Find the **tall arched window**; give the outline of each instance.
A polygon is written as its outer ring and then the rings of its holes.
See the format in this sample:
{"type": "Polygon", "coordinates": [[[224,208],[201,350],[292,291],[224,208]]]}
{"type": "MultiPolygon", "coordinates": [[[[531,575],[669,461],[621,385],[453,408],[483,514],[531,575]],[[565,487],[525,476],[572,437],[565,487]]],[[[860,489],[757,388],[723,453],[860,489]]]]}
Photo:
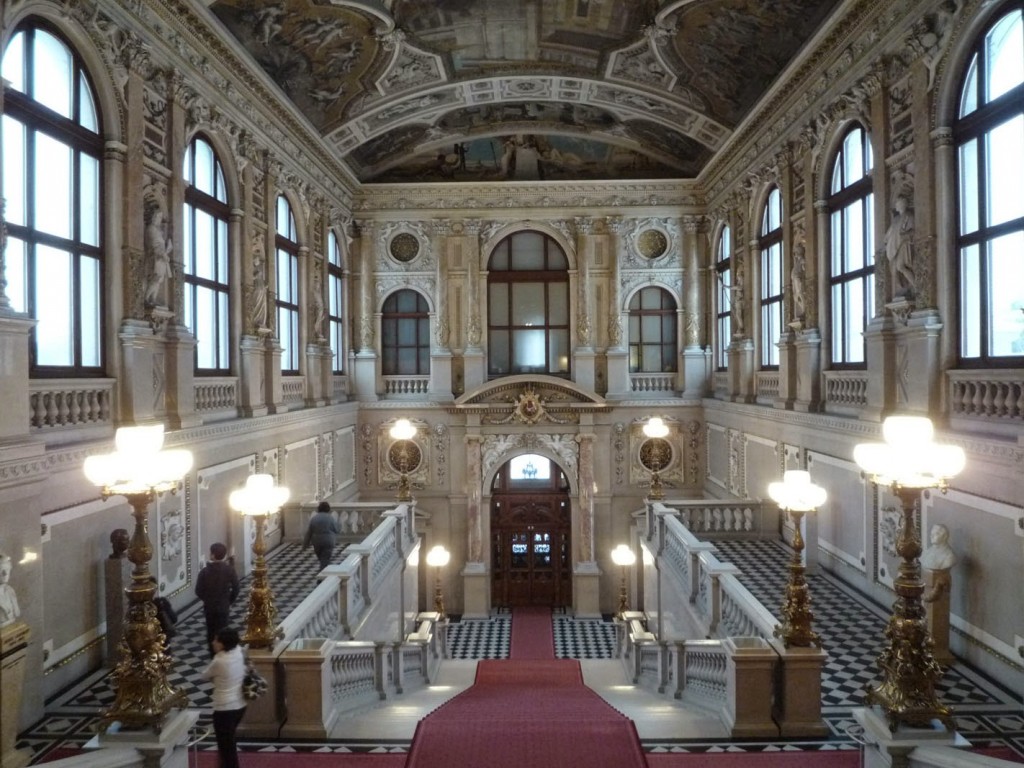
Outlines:
{"type": "Polygon", "coordinates": [[[863,367],[865,363],[864,329],[873,312],[874,296],[872,157],[869,137],[860,125],[854,125],[846,133],[832,168],[830,191],[827,203],[831,221],[830,236],[830,289],[832,344],[832,366],[838,368],[850,366],[863,367]]]}
{"type": "Polygon", "coordinates": [[[570,374],[568,261],[560,246],[549,236],[540,232],[522,231],[508,236],[497,245],[490,257],[488,280],[489,297],[488,372],[491,377],[522,373],[543,373],[566,377],[570,374]]]}
{"type": "Polygon", "coordinates": [[[761,353],[761,368],[776,368],[779,364],[778,346],[784,319],[783,315],[782,200],[778,187],[772,187],[763,211],[759,240],[760,260],[761,353]]]}
{"type": "Polygon", "coordinates": [[[327,270],[328,288],[328,337],[332,352],[332,373],[339,374],[343,372],[344,335],[343,272],[342,258],[339,242],[335,233],[331,231],[328,236],[327,270]]]}
{"type": "Polygon", "coordinates": [[[103,298],[101,159],[104,145],[94,92],[80,57],[55,33],[41,26],[27,25],[14,33],[3,55],[2,76],[7,82],[3,120],[3,167],[8,235],[6,257],[7,294],[15,311],[26,312],[38,321],[30,336],[30,363],[33,376],[101,376],[105,356],[102,342],[103,298]]]}
{"type": "Polygon", "coordinates": [[[659,287],[646,287],[634,294],[629,303],[629,372],[675,372],[677,368],[677,332],[676,303],[669,292],[659,287]]]}
{"type": "Polygon", "coordinates": [[[229,313],[228,226],[229,210],[223,169],[211,144],[203,136],[195,136],[186,151],[183,164],[183,176],[187,186],[185,191],[183,255],[184,263],[184,307],[185,321],[196,337],[195,366],[197,373],[223,374],[230,368],[229,313]]]}
{"type": "Polygon", "coordinates": [[[382,308],[381,328],[382,338],[382,375],[426,375],[430,373],[429,307],[423,296],[414,290],[398,290],[386,299],[382,308]]]}
{"type": "Polygon", "coordinates": [[[284,196],[280,195],[277,200],[276,213],[276,303],[278,327],[278,337],[283,349],[281,358],[282,374],[299,374],[299,263],[298,254],[299,248],[296,224],[290,204],[284,196]]]}
{"type": "Polygon", "coordinates": [[[959,204],[958,229],[960,349],[961,362],[968,367],[1024,366],[1024,297],[1020,277],[1024,268],[1024,199],[1019,192],[1020,180],[1024,174],[1024,24],[1020,5],[991,24],[974,46],[960,92],[959,113],[954,128],[959,164],[959,204]]]}
{"type": "Polygon", "coordinates": [[[731,294],[730,287],[732,283],[732,254],[731,231],[730,226],[724,226],[717,243],[715,266],[718,277],[716,284],[716,338],[715,345],[716,365],[719,370],[725,370],[728,365],[728,348],[731,341],[732,330],[731,325],[731,294]]]}

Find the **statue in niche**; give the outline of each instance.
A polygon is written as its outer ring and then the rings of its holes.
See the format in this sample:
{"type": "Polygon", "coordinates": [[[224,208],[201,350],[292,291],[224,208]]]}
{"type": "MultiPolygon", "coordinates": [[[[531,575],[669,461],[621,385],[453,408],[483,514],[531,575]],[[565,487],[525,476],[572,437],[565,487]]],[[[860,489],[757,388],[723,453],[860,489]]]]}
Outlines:
{"type": "Polygon", "coordinates": [[[893,201],[893,217],[885,236],[885,249],[889,272],[892,299],[913,298],[915,289],[914,238],[915,223],[909,187],[905,185],[897,191],[893,201]]]}
{"type": "Polygon", "coordinates": [[[326,316],[326,309],[323,294],[323,282],[320,268],[314,269],[312,299],[313,304],[312,323],[312,327],[313,335],[316,340],[321,342],[325,340],[323,329],[324,323],[326,316]]]}
{"type": "Polygon", "coordinates": [[[12,558],[7,554],[0,552],[0,627],[12,624],[19,618],[21,613],[15,590],[9,583],[10,576],[13,566],[12,558]]]}
{"type": "Polygon", "coordinates": [[[722,282],[724,288],[729,291],[730,314],[733,338],[743,336],[745,332],[743,304],[745,298],[744,275],[742,261],[736,264],[732,283],[726,283],[719,273],[719,278],[722,282]]]}
{"type": "Polygon", "coordinates": [[[795,323],[803,324],[806,314],[806,249],[804,243],[801,241],[796,243],[793,250],[793,260],[790,279],[793,302],[793,316],[795,323]]]}
{"type": "Polygon", "coordinates": [[[109,559],[114,560],[123,559],[129,547],[129,535],[127,529],[121,528],[112,530],[109,537],[112,549],[109,559]]]}
{"type": "Polygon", "coordinates": [[[265,273],[264,258],[265,252],[263,232],[258,232],[254,238],[252,280],[250,291],[250,306],[249,319],[255,334],[263,337],[269,334],[270,330],[267,324],[268,314],[267,292],[268,288],[265,273]]]}
{"type": "Polygon", "coordinates": [[[167,235],[166,214],[155,190],[150,189],[145,196],[145,211],[144,250],[148,272],[144,302],[149,307],[167,304],[163,289],[171,271],[172,240],[167,235]]]}

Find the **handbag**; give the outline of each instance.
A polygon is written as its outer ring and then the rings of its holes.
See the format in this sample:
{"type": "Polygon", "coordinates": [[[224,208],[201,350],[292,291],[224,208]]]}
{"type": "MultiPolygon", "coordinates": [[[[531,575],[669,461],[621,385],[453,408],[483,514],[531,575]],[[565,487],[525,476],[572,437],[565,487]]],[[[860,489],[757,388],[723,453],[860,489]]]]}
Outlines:
{"type": "Polygon", "coordinates": [[[243,698],[248,701],[256,700],[267,692],[269,686],[266,680],[256,669],[251,663],[247,661],[242,686],[242,690],[243,698]]]}

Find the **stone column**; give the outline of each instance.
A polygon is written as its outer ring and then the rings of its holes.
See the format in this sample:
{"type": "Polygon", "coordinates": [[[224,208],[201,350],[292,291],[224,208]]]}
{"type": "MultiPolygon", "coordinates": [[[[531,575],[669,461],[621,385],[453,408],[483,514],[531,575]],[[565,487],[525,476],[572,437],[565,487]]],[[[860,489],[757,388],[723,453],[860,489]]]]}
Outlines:
{"type": "Polygon", "coordinates": [[[359,349],[355,357],[353,374],[354,382],[354,391],[358,400],[365,401],[374,401],[378,399],[377,384],[377,366],[378,360],[375,344],[376,338],[374,297],[375,293],[375,240],[376,226],[370,222],[360,222],[358,229],[358,251],[360,255],[359,311],[359,349]]]}
{"type": "Polygon", "coordinates": [[[466,467],[465,487],[467,511],[467,561],[462,572],[464,592],[464,613],[469,616],[486,617],[490,610],[490,588],[489,573],[485,559],[484,525],[482,503],[482,437],[478,434],[468,434],[465,438],[467,469],[466,467]]]}
{"type": "Polygon", "coordinates": [[[437,254],[437,264],[435,274],[435,314],[433,319],[434,341],[431,351],[430,382],[430,395],[432,399],[440,401],[451,401],[453,397],[452,355],[449,344],[450,340],[450,328],[448,292],[449,288],[446,243],[441,227],[435,226],[433,231],[434,239],[434,249],[437,254]]]}
{"type": "Polygon", "coordinates": [[[683,301],[682,350],[681,382],[677,381],[677,388],[681,385],[683,398],[702,398],[708,390],[711,371],[711,359],[710,348],[704,349],[706,309],[702,264],[707,259],[707,220],[702,216],[688,216],[684,218],[683,259],[683,276],[684,294],[683,301]]]}
{"type": "Polygon", "coordinates": [[[607,399],[622,399],[629,396],[631,389],[628,367],[628,352],[624,344],[624,335],[622,318],[620,264],[622,260],[623,239],[626,229],[624,222],[619,218],[609,219],[609,229],[612,233],[613,253],[610,260],[608,322],[607,377],[607,399]]]}
{"type": "Polygon", "coordinates": [[[575,616],[600,616],[599,587],[600,572],[595,559],[594,546],[594,498],[593,491],[595,482],[593,445],[595,437],[591,432],[577,434],[576,440],[579,446],[578,469],[578,530],[575,534],[576,540],[576,559],[573,581],[573,605],[575,616]]]}
{"type": "Polygon", "coordinates": [[[480,235],[482,230],[479,222],[466,222],[466,249],[465,256],[467,269],[466,310],[467,325],[465,335],[464,366],[464,389],[468,392],[483,384],[487,380],[486,359],[482,344],[484,325],[486,321],[480,296],[482,287],[486,291],[486,273],[482,274],[480,270],[481,248],[480,235]]]}
{"type": "Polygon", "coordinates": [[[579,217],[575,219],[576,239],[577,312],[575,322],[576,343],[573,352],[573,379],[579,385],[589,390],[594,390],[596,381],[595,358],[592,321],[593,314],[590,263],[593,258],[593,242],[594,220],[588,217],[579,217]]]}

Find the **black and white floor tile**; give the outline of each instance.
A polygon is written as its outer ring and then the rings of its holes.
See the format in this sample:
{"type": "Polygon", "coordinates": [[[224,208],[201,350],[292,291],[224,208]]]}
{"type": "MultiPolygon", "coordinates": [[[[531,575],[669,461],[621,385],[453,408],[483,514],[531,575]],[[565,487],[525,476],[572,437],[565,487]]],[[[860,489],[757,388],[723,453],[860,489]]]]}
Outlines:
{"type": "MultiPolygon", "coordinates": [[[[817,631],[829,656],[822,680],[823,716],[832,736],[819,742],[738,744],[689,740],[664,740],[643,744],[648,752],[778,751],[856,749],[850,710],[861,705],[864,687],[876,681],[877,661],[888,613],[824,574],[808,576],[817,631]]],[[[1024,756],[1024,712],[1014,696],[958,662],[947,672],[940,685],[940,698],[953,707],[959,730],[976,745],[1008,746],[1024,756]]],[[[18,737],[18,748],[30,750],[36,763],[62,748],[79,748],[95,735],[100,712],[114,701],[108,670],[101,670],[83,679],[47,704],[47,715],[18,737]]],[[[718,542],[718,559],[738,565],[742,582],[770,610],[779,615],[792,552],[777,541],[718,542]]],[[[201,610],[197,603],[183,612],[170,648],[174,664],[169,681],[187,692],[192,706],[205,711],[199,726],[209,724],[210,688],[199,676],[208,661],[201,610]]],[[[511,628],[511,613],[499,612],[486,619],[453,619],[448,630],[448,655],[454,659],[508,659],[511,628]]],[[[288,543],[268,555],[270,578],[279,615],[286,615],[315,587],[318,565],[312,552],[288,543]]],[[[557,611],[554,620],[555,653],[558,658],[607,659],[614,657],[614,626],[609,619],[575,619],[557,611]]],[[[369,743],[355,742],[310,744],[257,741],[243,743],[243,749],[269,751],[404,752],[409,744],[380,740],[369,743]]],[[[244,626],[249,584],[246,579],[231,617],[236,626],[244,626]]],[[[214,749],[211,738],[199,745],[199,749],[214,749]]],[[[341,562],[343,548],[338,547],[333,561],[341,562]]]]}

